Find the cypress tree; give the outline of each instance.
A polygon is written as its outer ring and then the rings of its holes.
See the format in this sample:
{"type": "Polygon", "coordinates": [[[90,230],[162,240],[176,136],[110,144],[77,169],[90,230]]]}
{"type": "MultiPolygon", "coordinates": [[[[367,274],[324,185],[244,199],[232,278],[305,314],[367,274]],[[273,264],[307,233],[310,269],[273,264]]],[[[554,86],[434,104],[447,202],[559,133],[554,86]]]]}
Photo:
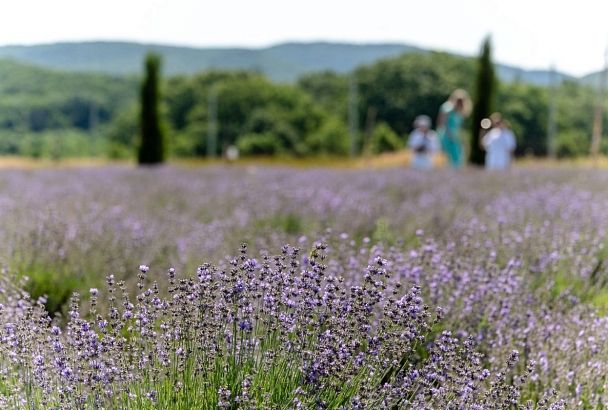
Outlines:
{"type": "Polygon", "coordinates": [[[146,56],[145,63],[145,77],[141,87],[140,140],[138,152],[138,164],[158,164],[164,162],[166,153],[165,138],[161,121],[159,107],[159,83],[161,59],[158,55],[150,53],[146,56]]]}
{"type": "Polygon", "coordinates": [[[497,85],[494,68],[491,57],[491,39],[488,35],[483,43],[477,65],[477,71],[475,96],[472,119],[472,124],[469,162],[473,164],[478,165],[483,165],[485,161],[485,155],[480,144],[480,124],[483,118],[488,118],[493,111],[497,85]]]}

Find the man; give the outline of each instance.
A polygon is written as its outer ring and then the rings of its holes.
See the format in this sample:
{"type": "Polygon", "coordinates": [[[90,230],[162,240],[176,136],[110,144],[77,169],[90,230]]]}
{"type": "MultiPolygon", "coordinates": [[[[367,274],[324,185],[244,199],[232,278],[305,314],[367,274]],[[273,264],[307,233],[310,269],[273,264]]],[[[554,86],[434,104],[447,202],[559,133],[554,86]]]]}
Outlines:
{"type": "Polygon", "coordinates": [[[481,143],[486,151],[485,166],[487,170],[503,170],[509,168],[516,145],[515,136],[499,113],[493,113],[490,118],[493,127],[483,136],[481,143]]]}

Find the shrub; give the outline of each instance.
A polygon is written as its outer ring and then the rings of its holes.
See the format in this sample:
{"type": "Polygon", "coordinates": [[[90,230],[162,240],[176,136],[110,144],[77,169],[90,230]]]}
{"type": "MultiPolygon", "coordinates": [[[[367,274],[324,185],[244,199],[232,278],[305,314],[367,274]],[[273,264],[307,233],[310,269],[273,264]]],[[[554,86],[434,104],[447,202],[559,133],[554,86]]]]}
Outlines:
{"type": "Polygon", "coordinates": [[[275,155],[283,152],[283,148],[275,135],[268,133],[264,133],[260,134],[256,133],[252,133],[241,136],[237,141],[237,146],[242,155],[275,155]]]}
{"type": "Polygon", "coordinates": [[[568,157],[578,157],[586,155],[589,153],[589,136],[583,131],[568,131],[564,132],[560,132],[557,136],[556,141],[556,155],[561,158],[568,157]]]}
{"type": "Polygon", "coordinates": [[[379,123],[374,129],[371,136],[370,145],[370,149],[371,153],[376,154],[393,151],[401,149],[404,145],[396,133],[391,128],[387,123],[379,123]]]}
{"type": "Polygon", "coordinates": [[[348,155],[349,149],[349,133],[348,129],[343,121],[336,117],[332,116],[327,119],[319,130],[319,131],[309,136],[306,140],[306,145],[309,151],[310,152],[316,154],[327,154],[343,156],[344,155],[348,155]]]}

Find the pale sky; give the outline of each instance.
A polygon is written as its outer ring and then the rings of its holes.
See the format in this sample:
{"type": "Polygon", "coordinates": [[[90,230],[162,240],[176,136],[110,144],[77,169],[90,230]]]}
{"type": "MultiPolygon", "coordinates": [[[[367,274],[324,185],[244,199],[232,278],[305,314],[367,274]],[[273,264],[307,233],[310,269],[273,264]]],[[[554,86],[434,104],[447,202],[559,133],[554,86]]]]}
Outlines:
{"type": "Polygon", "coordinates": [[[103,0],[3,0],[0,12],[0,45],[48,43],[62,41],[103,40],[121,40],[195,46],[235,46],[260,47],[287,41],[312,41],[319,40],[373,43],[382,42],[396,42],[472,55],[477,53],[482,38],[489,32],[493,35],[496,61],[528,68],[546,69],[553,63],[558,70],[577,75],[599,70],[603,66],[604,53],[608,40],[608,3],[604,0],[578,0],[574,2],[555,0],[316,0],[103,0]]]}

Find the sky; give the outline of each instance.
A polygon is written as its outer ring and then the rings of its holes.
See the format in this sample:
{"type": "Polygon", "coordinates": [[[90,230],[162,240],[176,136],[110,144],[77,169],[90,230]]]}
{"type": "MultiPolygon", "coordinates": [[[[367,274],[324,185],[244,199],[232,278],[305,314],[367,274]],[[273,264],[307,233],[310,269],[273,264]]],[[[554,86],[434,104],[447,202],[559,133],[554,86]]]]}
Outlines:
{"type": "Polygon", "coordinates": [[[197,0],[4,0],[0,20],[0,45],[48,43],[62,41],[119,40],[207,47],[212,46],[232,46],[261,47],[288,41],[316,41],[321,40],[366,43],[395,42],[470,55],[476,54],[483,38],[488,34],[492,35],[495,61],[531,69],[546,69],[553,65],[560,71],[575,75],[582,75],[602,68],[608,39],[608,2],[601,0],[554,1],[548,0],[315,0],[197,0]]]}

